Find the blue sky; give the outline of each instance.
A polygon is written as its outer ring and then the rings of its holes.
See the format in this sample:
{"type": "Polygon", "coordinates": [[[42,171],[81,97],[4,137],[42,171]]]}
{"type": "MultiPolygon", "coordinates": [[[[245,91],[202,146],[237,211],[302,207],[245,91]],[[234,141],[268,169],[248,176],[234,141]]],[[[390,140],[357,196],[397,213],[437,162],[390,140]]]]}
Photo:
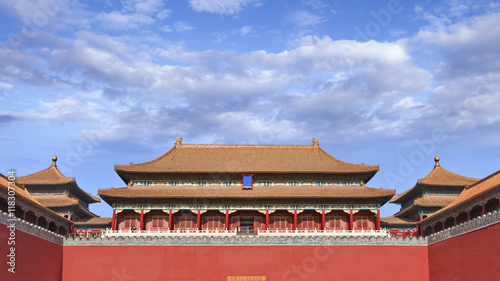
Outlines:
{"type": "MultiPolygon", "coordinates": [[[[113,165],[149,161],[163,154],[173,146],[175,137],[184,137],[184,143],[270,144],[310,144],[313,137],[319,138],[321,147],[336,158],[347,162],[380,165],[380,171],[367,186],[395,189],[401,194],[432,170],[434,156],[439,155],[443,168],[468,176],[482,178],[500,169],[500,28],[500,3],[496,1],[295,1],[248,0],[126,1],[20,0],[0,2],[0,115],[1,173],[15,168],[19,177],[50,166],[52,155],[57,155],[59,168],[67,176],[75,177],[81,187],[95,195],[98,189],[125,186],[113,170],[113,165]]],[[[92,212],[109,217],[112,209],[102,202],[91,207],[92,212]]],[[[395,213],[400,206],[388,204],[382,209],[383,217],[395,213]]]]}

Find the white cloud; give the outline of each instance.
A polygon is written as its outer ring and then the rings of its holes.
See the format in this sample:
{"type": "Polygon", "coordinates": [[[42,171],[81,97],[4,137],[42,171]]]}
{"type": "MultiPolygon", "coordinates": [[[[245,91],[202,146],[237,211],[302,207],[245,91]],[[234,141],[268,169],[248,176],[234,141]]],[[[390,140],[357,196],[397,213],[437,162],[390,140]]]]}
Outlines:
{"type": "Polygon", "coordinates": [[[172,14],[172,10],[168,9],[165,9],[161,11],[162,12],[157,13],[156,17],[162,20],[168,18],[172,14]]]}
{"type": "Polygon", "coordinates": [[[0,90],[5,90],[7,91],[11,90],[14,86],[14,85],[2,82],[0,82],[0,90]]]}
{"type": "Polygon", "coordinates": [[[164,5],[163,0],[126,0],[121,2],[124,8],[124,10],[145,14],[153,14],[157,13],[161,10],[164,5]]]}
{"type": "Polygon", "coordinates": [[[260,0],[189,0],[190,5],[192,9],[198,12],[207,12],[211,13],[220,14],[230,15],[237,14],[241,11],[248,6],[253,5],[258,6],[260,0]]]}
{"type": "Polygon", "coordinates": [[[240,32],[242,36],[244,36],[248,34],[252,31],[252,26],[245,26],[241,28],[240,27],[240,32]]]}
{"type": "Polygon", "coordinates": [[[162,20],[170,16],[173,10],[163,8],[164,4],[162,0],[126,0],[122,2],[123,9],[119,10],[117,9],[107,13],[101,13],[95,16],[95,18],[100,24],[100,28],[111,30],[124,30],[137,29],[144,26],[152,24],[156,22],[156,18],[162,20]]]}
{"type": "Polygon", "coordinates": [[[188,31],[191,31],[197,28],[193,26],[187,22],[181,21],[179,21],[175,23],[174,26],[175,31],[180,33],[188,31]]]}
{"type": "Polygon", "coordinates": [[[325,18],[316,14],[306,11],[297,11],[292,17],[292,19],[299,27],[314,26],[319,24],[325,22],[325,18]]]}
{"type": "Polygon", "coordinates": [[[98,104],[89,101],[84,99],[71,97],[65,97],[67,98],[62,98],[55,101],[39,101],[38,103],[39,107],[35,110],[31,110],[24,112],[16,113],[17,117],[29,120],[38,120],[42,119],[65,122],[90,122],[98,119],[98,112],[100,108],[98,104]]]}
{"type": "Polygon", "coordinates": [[[138,14],[124,14],[118,11],[113,11],[109,13],[102,13],[96,16],[96,18],[100,23],[101,28],[105,29],[114,30],[122,30],[137,29],[145,25],[153,24],[156,21],[150,17],[146,15],[138,14]]]}
{"type": "Polygon", "coordinates": [[[403,35],[406,35],[407,33],[407,31],[402,29],[391,29],[390,28],[389,33],[392,37],[399,37],[403,35]]]}
{"type": "Polygon", "coordinates": [[[173,30],[171,26],[169,25],[164,25],[158,28],[164,32],[168,32],[166,33],[170,32],[173,32],[173,30]]]}

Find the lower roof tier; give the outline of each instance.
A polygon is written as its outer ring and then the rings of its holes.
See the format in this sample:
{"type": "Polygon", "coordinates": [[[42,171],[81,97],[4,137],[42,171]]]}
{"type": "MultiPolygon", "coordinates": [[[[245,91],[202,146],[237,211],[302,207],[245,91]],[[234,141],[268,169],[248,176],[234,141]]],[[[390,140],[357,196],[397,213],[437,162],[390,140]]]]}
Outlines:
{"type": "Polygon", "coordinates": [[[111,205],[118,202],[137,202],[180,201],[191,201],[196,200],[201,203],[219,201],[240,202],[244,201],[261,202],[265,201],[270,202],[280,202],[284,201],[289,202],[341,202],[345,203],[354,202],[368,202],[383,205],[395,195],[395,190],[391,190],[370,188],[364,186],[334,187],[313,186],[309,187],[297,186],[278,187],[268,186],[263,186],[255,187],[251,190],[245,190],[240,187],[222,186],[207,186],[201,187],[194,186],[190,187],[131,187],[104,189],[98,191],[98,193],[107,203],[111,205]]]}

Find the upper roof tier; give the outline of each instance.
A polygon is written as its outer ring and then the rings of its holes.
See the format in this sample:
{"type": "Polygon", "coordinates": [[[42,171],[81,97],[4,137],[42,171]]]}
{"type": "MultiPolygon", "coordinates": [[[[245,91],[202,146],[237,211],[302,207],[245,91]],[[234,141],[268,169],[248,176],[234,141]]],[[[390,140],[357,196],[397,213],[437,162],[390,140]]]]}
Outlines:
{"type": "Polygon", "coordinates": [[[53,158],[53,162],[51,166],[45,169],[35,173],[17,178],[16,180],[19,184],[32,185],[48,185],[63,184],[68,183],[75,182],[74,178],[64,176],[57,168],[56,162],[58,157],[54,156],[53,158]]]}
{"type": "Polygon", "coordinates": [[[365,183],[372,178],[380,167],[360,164],[354,164],[343,162],[333,157],[320,148],[318,141],[313,139],[313,145],[216,145],[186,144],[176,141],[176,145],[163,155],[156,159],[145,163],[125,165],[115,165],[115,170],[126,183],[133,178],[133,174],[142,173],[150,173],[154,174],[163,173],[318,173],[341,174],[360,174],[365,183]]]}
{"type": "Polygon", "coordinates": [[[88,203],[93,203],[100,202],[100,199],[87,193],[78,186],[74,177],[67,177],[62,174],[58,169],[56,164],[57,158],[55,155],[52,159],[53,162],[51,166],[41,171],[28,175],[16,178],[16,183],[19,185],[31,186],[48,185],[68,185],[71,190],[82,200],[88,203]]]}
{"type": "Polygon", "coordinates": [[[443,168],[439,163],[439,157],[435,157],[435,165],[432,171],[424,178],[417,181],[417,184],[408,190],[402,193],[390,200],[390,203],[396,203],[400,204],[410,200],[422,192],[422,186],[447,186],[464,187],[473,184],[480,179],[463,176],[449,171],[443,168]]]}

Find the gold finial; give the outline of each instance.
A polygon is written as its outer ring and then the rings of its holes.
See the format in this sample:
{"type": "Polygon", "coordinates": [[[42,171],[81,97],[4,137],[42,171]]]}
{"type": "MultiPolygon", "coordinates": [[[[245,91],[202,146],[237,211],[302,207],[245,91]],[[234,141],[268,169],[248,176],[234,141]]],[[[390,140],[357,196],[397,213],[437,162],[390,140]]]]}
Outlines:
{"type": "Polygon", "coordinates": [[[175,146],[180,145],[182,144],[183,138],[184,137],[180,137],[179,140],[176,136],[175,142],[175,146]]]}
{"type": "Polygon", "coordinates": [[[435,162],[435,167],[436,167],[440,166],[439,161],[440,160],[438,156],[437,156],[434,158],[435,162]]]}
{"type": "Polygon", "coordinates": [[[52,161],[52,166],[53,166],[57,167],[57,163],[56,165],[57,160],[57,156],[53,156],[52,159],[53,163],[52,161]]]}

